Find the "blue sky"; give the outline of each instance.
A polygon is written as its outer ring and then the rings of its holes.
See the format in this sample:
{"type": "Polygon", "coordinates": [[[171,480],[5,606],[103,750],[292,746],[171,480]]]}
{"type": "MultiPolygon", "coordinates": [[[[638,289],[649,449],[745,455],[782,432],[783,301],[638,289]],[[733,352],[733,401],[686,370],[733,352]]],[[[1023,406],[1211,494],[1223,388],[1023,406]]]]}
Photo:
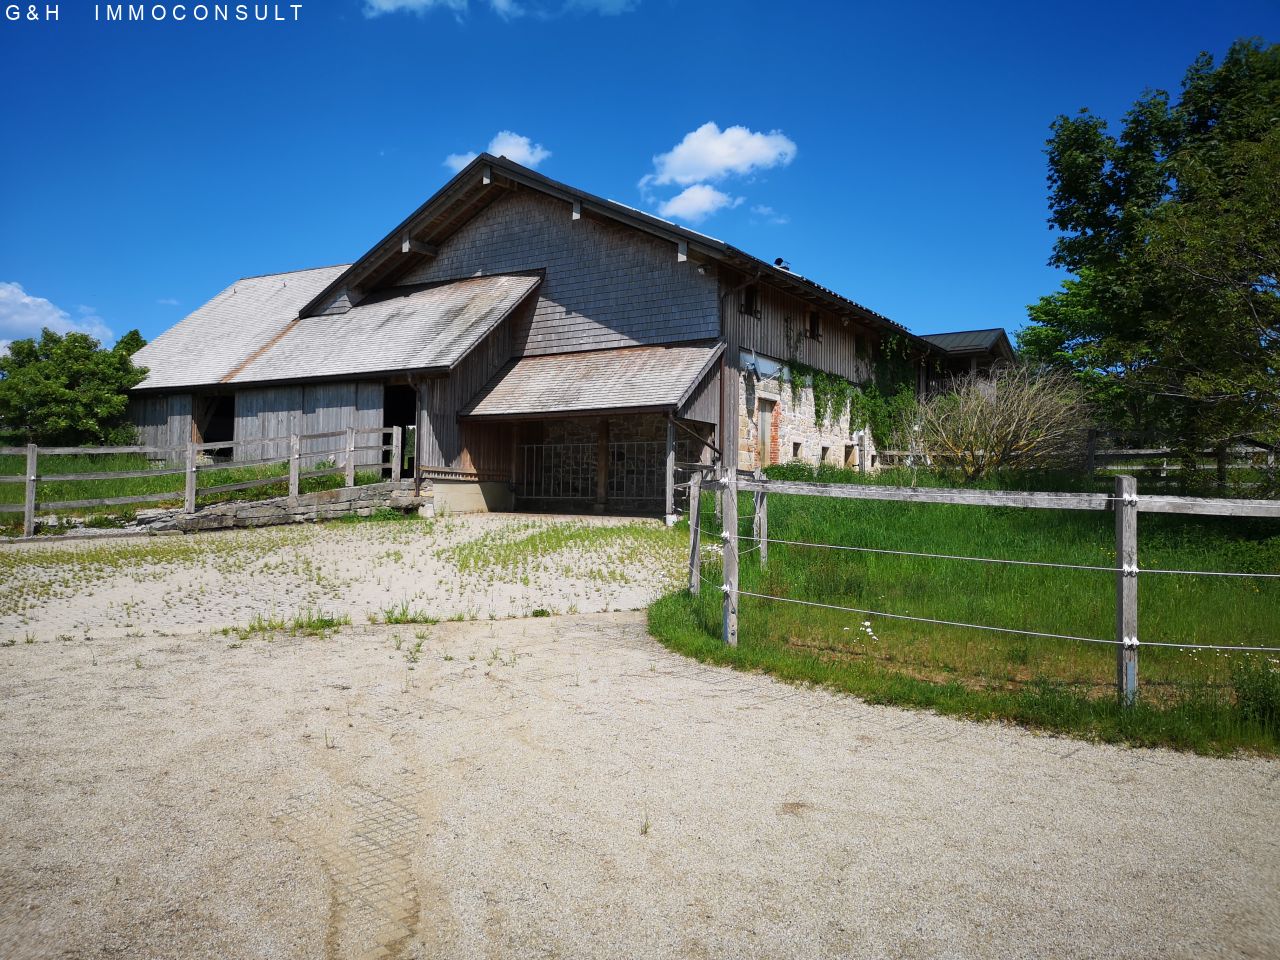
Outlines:
{"type": "Polygon", "coordinates": [[[783,257],[803,273],[921,332],[1024,324],[1026,304],[1056,288],[1062,275],[1045,265],[1053,238],[1046,226],[1044,140],[1053,117],[1085,106],[1116,119],[1146,86],[1174,88],[1200,49],[1220,54],[1238,36],[1277,38],[1280,4],[1203,2],[1030,4],[736,2],[702,0],[304,0],[297,23],[95,23],[94,4],[62,0],[57,23],[0,20],[0,73],[9,135],[0,160],[0,341],[30,334],[41,322],[112,336],[136,326],[151,338],[240,276],[345,262],[356,257],[446,181],[455,162],[495,140],[554,178],[650,211],[662,211],[765,258],[783,257]]]}

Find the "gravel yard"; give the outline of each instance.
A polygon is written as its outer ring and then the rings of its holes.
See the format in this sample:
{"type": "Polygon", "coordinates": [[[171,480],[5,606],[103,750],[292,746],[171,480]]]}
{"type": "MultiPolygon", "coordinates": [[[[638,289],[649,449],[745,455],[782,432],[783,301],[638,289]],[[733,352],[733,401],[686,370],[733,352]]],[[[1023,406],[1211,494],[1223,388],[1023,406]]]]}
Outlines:
{"type": "Polygon", "coordinates": [[[295,530],[265,554],[226,534],[176,544],[237,544],[243,555],[223,571],[189,558],[167,574],[141,562],[119,566],[85,597],[74,589],[7,614],[18,641],[0,650],[0,957],[244,958],[699,957],[1272,957],[1280,955],[1280,764],[1100,746],[889,708],[687,661],[647,638],[643,613],[619,612],[392,626],[364,622],[314,635],[212,632],[257,610],[266,584],[281,612],[293,578],[310,590],[302,547],[319,545],[315,568],[349,585],[295,604],[342,599],[351,611],[379,609],[410,581],[365,582],[394,549],[426,591],[412,602],[456,612],[508,590],[506,613],[595,602],[595,609],[640,606],[665,582],[664,566],[624,539],[565,536],[551,520],[541,527],[545,571],[509,567],[504,545],[531,535],[520,521],[478,518],[418,532],[432,544],[394,543],[408,528],[394,524],[295,530]],[[134,591],[128,627],[93,609],[114,591],[134,591]],[[589,576],[595,550],[630,559],[602,582],[589,576]],[[440,594],[448,564],[469,583],[440,594]],[[582,560],[576,579],[562,576],[565,551],[582,560]],[[477,538],[488,546],[447,553],[477,538]]]}
{"type": "Polygon", "coordinates": [[[594,517],[467,515],[432,520],[317,524],[204,533],[193,536],[69,541],[0,546],[0,639],[105,638],[155,630],[187,632],[247,624],[256,618],[290,618],[314,610],[344,614],[359,624],[401,605],[435,619],[480,619],[528,616],[537,610],[560,613],[639,609],[679,580],[686,549],[683,539],[657,521],[594,517]]]}

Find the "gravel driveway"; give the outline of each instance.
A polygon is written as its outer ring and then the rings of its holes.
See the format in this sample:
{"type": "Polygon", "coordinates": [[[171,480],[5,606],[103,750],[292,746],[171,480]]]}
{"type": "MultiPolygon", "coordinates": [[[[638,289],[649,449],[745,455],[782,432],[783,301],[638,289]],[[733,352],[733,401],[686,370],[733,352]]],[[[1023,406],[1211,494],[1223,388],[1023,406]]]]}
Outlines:
{"type": "Polygon", "coordinates": [[[0,649],[0,956],[169,958],[440,957],[1272,957],[1280,955],[1280,764],[1098,746],[897,710],[690,662],[647,639],[641,614],[614,613],[403,628],[356,626],[324,638],[199,635],[36,641],[0,649]]]}

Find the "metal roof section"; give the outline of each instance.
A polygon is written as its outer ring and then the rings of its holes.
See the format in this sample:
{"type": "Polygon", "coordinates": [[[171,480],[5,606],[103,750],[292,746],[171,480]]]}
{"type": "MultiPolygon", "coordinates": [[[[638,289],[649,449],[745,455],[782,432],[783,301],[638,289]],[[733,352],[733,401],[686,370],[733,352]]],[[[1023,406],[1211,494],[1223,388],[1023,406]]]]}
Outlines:
{"type": "Polygon", "coordinates": [[[571,203],[576,214],[585,209],[673,242],[682,251],[696,251],[705,257],[768,279],[793,292],[886,325],[913,338],[920,346],[928,346],[903,326],[877,312],[799,274],[756,257],[717,239],[612,200],[599,197],[553,180],[504,158],[482,153],[303,308],[303,314],[313,314],[344,287],[358,289],[366,283],[373,287],[410,269],[419,258],[433,256],[433,248],[459,226],[513,186],[520,184],[571,203]]]}
{"type": "Polygon", "coordinates": [[[505,367],[463,411],[462,417],[504,419],[603,411],[678,410],[724,350],[723,343],[710,343],[630,347],[598,351],[522,357],[505,367]]]}
{"type": "Polygon", "coordinates": [[[304,317],[293,322],[259,354],[224,381],[236,385],[252,383],[379,374],[415,370],[446,370],[454,366],[531,294],[541,282],[541,276],[524,274],[475,277],[424,286],[391,288],[374,295],[341,314],[304,317]]]}
{"type": "Polygon", "coordinates": [[[1002,327],[982,330],[963,331],[923,335],[924,339],[951,354],[962,353],[985,352],[998,346],[1002,338],[1007,339],[1007,335],[1002,327]]]}
{"type": "Polygon", "coordinates": [[[348,264],[240,279],[141,349],[133,358],[135,364],[148,368],[148,377],[136,388],[141,390],[214,385],[273,340],[313,297],[346,271],[348,264]]]}

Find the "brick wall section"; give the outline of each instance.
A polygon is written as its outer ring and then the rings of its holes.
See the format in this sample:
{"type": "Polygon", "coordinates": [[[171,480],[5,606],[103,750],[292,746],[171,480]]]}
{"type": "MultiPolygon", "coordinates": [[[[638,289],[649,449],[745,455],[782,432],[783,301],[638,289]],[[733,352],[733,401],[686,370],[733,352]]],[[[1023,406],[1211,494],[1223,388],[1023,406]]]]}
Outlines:
{"type": "Polygon", "coordinates": [[[713,339],[719,335],[717,280],[713,271],[701,276],[694,261],[678,262],[675,246],[628,228],[585,218],[573,221],[568,203],[533,192],[517,192],[492,204],[448,239],[431,262],[403,277],[401,284],[429,282],[486,274],[546,270],[537,308],[516,334],[516,354],[545,354],[668,342],[713,339]]]}
{"type": "MultiPolygon", "coordinates": [[[[742,470],[755,470],[760,464],[761,439],[759,430],[761,401],[773,402],[772,428],[768,439],[771,463],[784,463],[796,459],[815,465],[824,462],[833,466],[857,468],[863,430],[850,431],[849,414],[845,412],[838,423],[816,425],[812,387],[802,386],[797,400],[793,400],[791,384],[774,381],[759,382],[750,373],[742,373],[740,379],[738,467],[742,470]],[[801,445],[798,458],[793,452],[796,443],[801,445]],[[821,460],[823,447],[828,449],[826,461],[821,460]]],[[[865,441],[867,449],[874,458],[875,448],[868,431],[865,441]]]]}

